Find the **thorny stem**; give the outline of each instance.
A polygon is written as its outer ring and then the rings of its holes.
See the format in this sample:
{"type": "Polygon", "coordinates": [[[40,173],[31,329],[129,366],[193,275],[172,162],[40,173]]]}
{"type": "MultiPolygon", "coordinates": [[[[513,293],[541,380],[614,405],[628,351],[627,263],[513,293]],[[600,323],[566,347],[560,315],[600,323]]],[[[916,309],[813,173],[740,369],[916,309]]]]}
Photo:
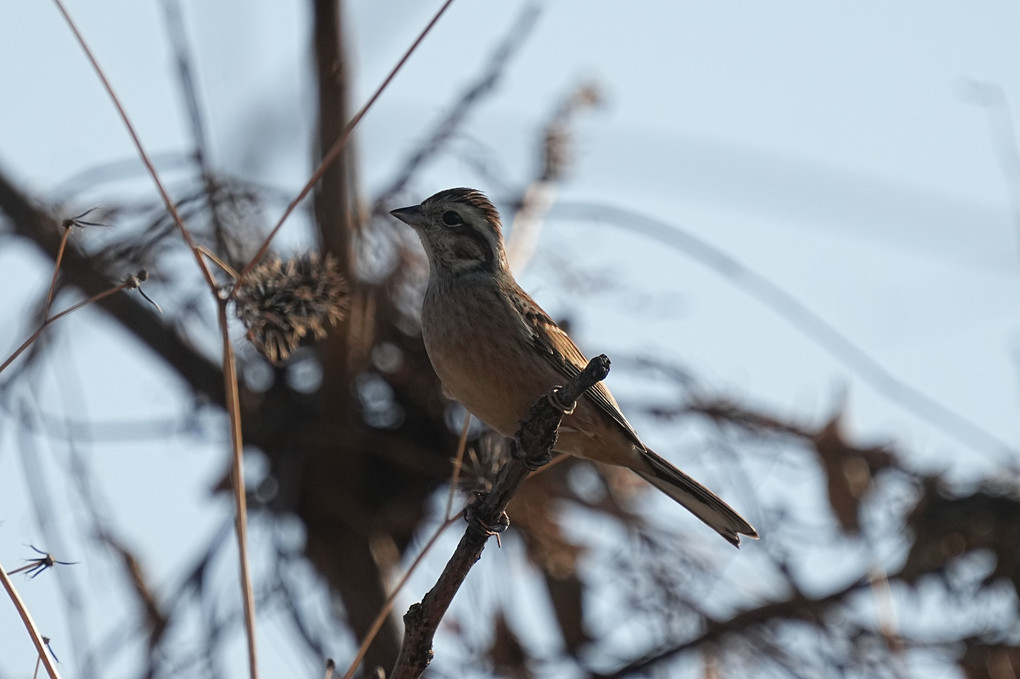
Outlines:
{"type": "Polygon", "coordinates": [[[132,276],[123,282],[105,291],[101,292],[66,309],[51,317],[47,317],[35,332],[0,366],[0,373],[4,370],[39,337],[44,329],[57,320],[73,312],[82,307],[100,300],[122,290],[138,287],[141,276],[132,276]]]}
{"type": "Polygon", "coordinates": [[[51,679],[60,679],[60,675],[55,667],[44,642],[27,608],[21,599],[8,575],[0,564],[0,578],[10,598],[18,612],[37,650],[38,656],[48,673],[51,679]]]}
{"type": "Polygon", "coordinates": [[[319,166],[296,197],[289,204],[254,256],[240,273],[228,297],[231,300],[236,294],[244,279],[265,255],[269,248],[272,240],[282,227],[288,217],[330,167],[339,157],[346,146],[352,131],[383,92],[448,8],[454,0],[446,0],[373,94],[369,99],[347,124],[337,140],[325,155],[319,166]]]}
{"type": "Polygon", "coordinates": [[[44,308],[43,317],[44,322],[48,319],[51,306],[55,291],[57,279],[68,239],[71,232],[71,226],[65,224],[55,261],[54,268],[44,308]]]}

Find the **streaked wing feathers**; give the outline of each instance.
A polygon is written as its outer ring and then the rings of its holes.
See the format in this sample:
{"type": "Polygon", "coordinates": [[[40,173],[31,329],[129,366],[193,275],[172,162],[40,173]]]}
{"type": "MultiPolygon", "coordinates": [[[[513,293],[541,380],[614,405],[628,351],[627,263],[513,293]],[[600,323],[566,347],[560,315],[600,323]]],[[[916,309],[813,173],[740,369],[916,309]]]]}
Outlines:
{"type": "MultiPolygon", "coordinates": [[[[529,297],[521,291],[530,304],[530,308],[521,309],[525,322],[532,334],[534,344],[544,358],[567,380],[572,379],[586,367],[588,360],[564,331],[529,297]]],[[[643,449],[643,445],[632,427],[621,412],[614,398],[602,382],[598,382],[586,392],[587,396],[605,413],[618,423],[626,435],[637,445],[643,449]]]]}

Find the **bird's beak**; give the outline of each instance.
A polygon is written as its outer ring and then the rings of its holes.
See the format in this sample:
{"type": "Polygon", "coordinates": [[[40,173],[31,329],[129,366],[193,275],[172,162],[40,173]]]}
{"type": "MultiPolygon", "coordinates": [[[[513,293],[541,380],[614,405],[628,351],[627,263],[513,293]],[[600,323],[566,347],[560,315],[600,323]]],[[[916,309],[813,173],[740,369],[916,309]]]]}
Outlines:
{"type": "Polygon", "coordinates": [[[414,228],[422,228],[424,225],[424,215],[420,205],[413,206],[396,209],[390,212],[394,217],[414,228]]]}

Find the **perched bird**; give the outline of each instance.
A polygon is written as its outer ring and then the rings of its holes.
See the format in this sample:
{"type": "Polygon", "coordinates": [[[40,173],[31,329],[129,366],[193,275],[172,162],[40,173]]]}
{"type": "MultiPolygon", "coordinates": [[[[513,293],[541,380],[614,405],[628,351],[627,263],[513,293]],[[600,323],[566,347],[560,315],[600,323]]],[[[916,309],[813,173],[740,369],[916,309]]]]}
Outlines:
{"type": "MultiPolygon", "coordinates": [[[[516,282],[506,260],[499,214],[491,202],[478,190],[455,188],[439,192],[418,205],[394,210],[390,214],[412,227],[419,236],[429,259],[430,273],[421,319],[424,342],[433,366],[447,391],[475,416],[507,437],[513,436],[532,405],[555,386],[563,384],[585,367],[588,361],[571,339],[516,282]]],[[[757,539],[756,530],[719,497],[644,445],[603,383],[599,382],[579,399],[573,412],[563,418],[554,451],[628,468],[670,496],[737,547],[742,535],[757,539]]]]}

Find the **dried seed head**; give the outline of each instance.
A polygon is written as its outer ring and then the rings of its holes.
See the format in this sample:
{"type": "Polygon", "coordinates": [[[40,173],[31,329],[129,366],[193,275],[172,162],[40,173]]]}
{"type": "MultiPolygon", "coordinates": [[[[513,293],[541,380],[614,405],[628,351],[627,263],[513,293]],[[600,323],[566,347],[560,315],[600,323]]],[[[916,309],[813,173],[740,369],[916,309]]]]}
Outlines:
{"type": "Polygon", "coordinates": [[[85,211],[73,217],[63,219],[61,223],[62,228],[68,230],[74,227],[84,228],[87,227],[106,227],[110,225],[99,222],[83,220],[83,218],[94,212],[103,210],[101,206],[96,206],[85,211]]]}
{"type": "Polygon", "coordinates": [[[257,349],[273,363],[283,362],[308,334],[319,340],[326,335],[326,325],[335,325],[344,317],[349,305],[349,289],[346,281],[340,273],[337,260],[329,254],[322,258],[318,253],[308,253],[288,260],[268,258],[259,263],[246,277],[235,297],[237,315],[248,330],[247,337],[257,349]]]}

